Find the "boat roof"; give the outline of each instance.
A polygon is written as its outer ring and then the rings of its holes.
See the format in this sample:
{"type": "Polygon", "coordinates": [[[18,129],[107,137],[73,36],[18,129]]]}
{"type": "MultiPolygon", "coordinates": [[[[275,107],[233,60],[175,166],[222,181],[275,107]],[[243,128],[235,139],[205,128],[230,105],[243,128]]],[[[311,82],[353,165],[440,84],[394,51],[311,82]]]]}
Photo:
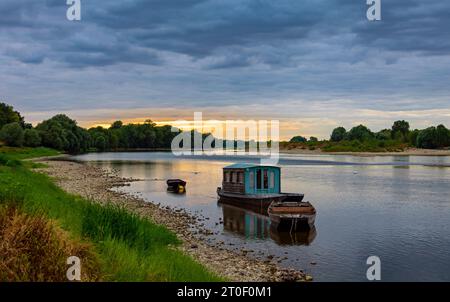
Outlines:
{"type": "Polygon", "coordinates": [[[224,167],[224,169],[244,169],[258,167],[268,167],[275,168],[279,169],[280,168],[276,166],[264,165],[257,164],[251,163],[236,163],[228,166],[224,167]]]}

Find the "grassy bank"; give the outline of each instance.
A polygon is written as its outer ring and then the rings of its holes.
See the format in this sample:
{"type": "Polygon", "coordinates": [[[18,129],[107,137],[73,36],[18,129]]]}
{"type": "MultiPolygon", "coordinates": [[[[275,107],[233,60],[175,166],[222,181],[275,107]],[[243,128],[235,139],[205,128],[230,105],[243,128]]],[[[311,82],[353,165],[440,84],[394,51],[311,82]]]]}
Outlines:
{"type": "Polygon", "coordinates": [[[361,142],[357,140],[352,140],[352,141],[330,142],[332,141],[292,142],[280,142],[280,150],[292,150],[297,149],[314,151],[315,150],[320,150],[324,152],[374,152],[378,153],[387,152],[399,152],[403,151],[408,148],[408,145],[404,143],[392,140],[381,141],[371,140],[361,142]]]}
{"type": "MultiPolygon", "coordinates": [[[[115,206],[103,206],[65,192],[55,185],[52,180],[45,175],[33,172],[18,159],[30,157],[33,152],[42,154],[48,151],[38,150],[28,150],[24,153],[17,152],[6,152],[1,155],[4,160],[0,162],[0,204],[2,209],[3,221],[11,221],[11,209],[15,210],[14,215],[29,219],[33,216],[38,222],[45,218],[51,226],[49,234],[66,234],[67,238],[61,246],[84,244],[88,246],[79,258],[87,263],[91,263],[90,279],[98,279],[108,281],[217,281],[221,279],[175,248],[179,243],[174,233],[164,228],[115,206]]],[[[47,266],[40,266],[27,254],[23,255],[24,261],[21,266],[26,268],[29,257],[28,265],[37,269],[52,266],[48,260],[52,257],[51,248],[40,252],[48,257],[42,257],[47,266]]],[[[24,239],[34,243],[38,249],[46,244],[37,241],[33,232],[28,232],[24,239]]],[[[8,223],[4,223],[0,232],[3,243],[8,223]]],[[[27,280],[27,276],[36,275],[28,272],[22,276],[16,276],[16,280],[27,280]]],[[[1,255],[0,266],[8,266],[8,259],[1,255]]],[[[50,271],[58,271],[62,264],[55,259],[54,268],[50,271]]],[[[1,279],[8,278],[0,274],[1,279]]],[[[0,253],[5,253],[3,248],[0,253]]]]}
{"type": "Polygon", "coordinates": [[[57,151],[49,148],[42,147],[34,148],[30,148],[22,147],[24,148],[2,146],[0,149],[0,157],[13,159],[16,160],[21,160],[29,158],[35,158],[39,157],[52,156],[60,154],[61,153],[57,151]]]}

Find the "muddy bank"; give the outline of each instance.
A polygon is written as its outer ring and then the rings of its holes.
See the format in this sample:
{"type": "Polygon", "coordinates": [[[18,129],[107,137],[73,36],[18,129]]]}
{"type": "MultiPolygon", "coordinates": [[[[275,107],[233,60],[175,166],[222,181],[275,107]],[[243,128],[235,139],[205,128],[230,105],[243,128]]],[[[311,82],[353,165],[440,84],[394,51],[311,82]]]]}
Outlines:
{"type": "Polygon", "coordinates": [[[252,259],[245,249],[238,251],[227,250],[224,243],[211,244],[207,242],[211,232],[200,225],[198,218],[191,215],[181,209],[172,209],[168,207],[162,207],[155,203],[146,202],[142,199],[128,194],[120,193],[110,190],[115,187],[126,185],[136,179],[126,179],[119,177],[113,172],[109,172],[97,167],[67,160],[63,156],[56,159],[44,158],[38,160],[49,167],[39,170],[54,178],[57,184],[66,191],[100,203],[112,203],[120,205],[141,216],[149,218],[156,223],[163,225],[175,232],[182,241],[181,249],[214,272],[232,281],[304,281],[313,279],[302,272],[279,267],[277,258],[269,258],[265,260],[252,259]]]}

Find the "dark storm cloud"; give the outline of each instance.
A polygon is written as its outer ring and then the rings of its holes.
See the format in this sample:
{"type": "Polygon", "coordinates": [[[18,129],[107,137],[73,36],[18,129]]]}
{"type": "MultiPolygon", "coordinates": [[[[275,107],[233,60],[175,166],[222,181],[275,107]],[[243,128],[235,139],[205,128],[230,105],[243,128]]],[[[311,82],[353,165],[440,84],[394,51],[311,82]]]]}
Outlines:
{"type": "Polygon", "coordinates": [[[450,49],[450,2],[441,0],[382,0],[382,22],[368,22],[366,18],[366,0],[93,0],[82,0],[82,21],[70,23],[66,18],[66,0],[6,0],[0,2],[0,65],[2,72],[0,91],[7,97],[21,102],[22,108],[100,108],[104,107],[121,108],[128,106],[144,107],[149,104],[157,106],[201,106],[226,104],[269,104],[275,100],[281,103],[299,99],[316,101],[326,107],[329,103],[345,105],[346,109],[359,108],[390,110],[448,108],[450,49]]]}
{"type": "Polygon", "coordinates": [[[410,52],[414,51],[432,55],[445,55],[450,53],[450,2],[446,1],[429,1],[416,0],[412,1],[383,1],[383,22],[377,23],[375,27],[370,24],[364,23],[359,24],[353,27],[352,31],[358,35],[358,43],[365,45],[389,50],[410,52]]]}
{"type": "MultiPolygon", "coordinates": [[[[284,60],[277,59],[270,53],[264,53],[260,48],[265,45],[274,46],[292,43],[299,43],[287,57],[304,52],[302,43],[337,37],[350,32],[356,36],[350,41],[341,41],[351,47],[358,46],[367,49],[373,47],[400,52],[422,52],[432,54],[448,54],[450,50],[450,3],[446,1],[428,1],[418,0],[382,1],[383,23],[368,23],[365,19],[366,1],[347,0],[327,1],[323,0],[307,1],[279,0],[191,0],[175,1],[171,0],[99,1],[82,1],[82,22],[72,24],[64,19],[66,7],[64,0],[30,1],[18,0],[0,4],[2,15],[0,22],[3,30],[14,31],[18,39],[26,37],[36,43],[45,43],[49,45],[48,58],[75,66],[101,65],[128,62],[147,64],[162,63],[154,50],[175,52],[199,59],[224,53],[229,48],[234,50],[245,49],[245,57],[231,53],[229,58],[219,58],[210,68],[247,66],[253,62],[274,65],[284,60]],[[84,41],[79,42],[72,37],[77,34],[84,36],[84,41]],[[111,41],[118,44],[111,45],[111,41]]],[[[396,60],[391,57],[388,62],[396,60]]],[[[17,59],[22,60],[19,53],[17,59]]]]}

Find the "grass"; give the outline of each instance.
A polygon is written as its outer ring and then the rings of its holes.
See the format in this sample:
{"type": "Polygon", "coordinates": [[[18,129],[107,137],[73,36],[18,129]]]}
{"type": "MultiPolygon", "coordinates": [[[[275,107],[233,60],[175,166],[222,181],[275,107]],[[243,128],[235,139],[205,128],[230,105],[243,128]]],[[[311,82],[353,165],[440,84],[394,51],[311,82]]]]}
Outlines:
{"type": "Polygon", "coordinates": [[[383,141],[377,140],[369,140],[361,142],[362,141],[353,140],[355,141],[343,141],[336,143],[331,142],[326,146],[322,150],[326,152],[397,152],[402,151],[407,148],[407,144],[403,143],[393,140],[387,140],[383,141]]]}
{"type": "MultiPolygon", "coordinates": [[[[70,240],[91,245],[94,254],[98,255],[99,271],[93,275],[98,275],[100,279],[108,281],[219,281],[223,280],[174,247],[180,244],[175,234],[164,227],[155,224],[149,220],[141,218],[119,207],[110,205],[103,206],[65,192],[55,185],[51,179],[45,175],[33,172],[26,166],[22,165],[6,166],[0,162],[0,203],[4,208],[13,205],[20,208],[20,212],[31,217],[39,217],[54,222],[57,227],[70,236],[70,240]]],[[[14,154],[10,159],[14,159],[14,154]]]]}
{"type": "Polygon", "coordinates": [[[0,206],[0,281],[66,281],[66,259],[72,255],[77,255],[83,263],[82,276],[82,280],[95,281],[99,279],[99,261],[91,245],[70,238],[67,233],[60,228],[53,222],[40,215],[31,215],[23,213],[18,205],[12,203],[8,200],[8,205],[0,206]]]}
{"type": "Polygon", "coordinates": [[[38,168],[46,166],[41,163],[37,163],[28,161],[24,162],[21,160],[33,158],[58,155],[60,152],[49,148],[39,147],[40,148],[16,147],[10,147],[2,146],[0,149],[0,165],[10,166],[8,167],[26,166],[30,168],[38,168]]]}
{"type": "Polygon", "coordinates": [[[58,155],[60,152],[53,149],[42,147],[35,148],[23,147],[12,147],[2,146],[0,149],[0,156],[9,158],[10,159],[21,160],[31,158],[50,156],[58,155]]]}
{"type": "Polygon", "coordinates": [[[280,149],[283,150],[301,149],[306,150],[317,150],[319,149],[324,152],[395,152],[402,151],[409,146],[408,145],[394,140],[387,140],[383,141],[379,140],[372,140],[360,141],[356,140],[348,141],[345,140],[340,142],[323,141],[299,143],[283,142],[280,143],[280,149]]]}

